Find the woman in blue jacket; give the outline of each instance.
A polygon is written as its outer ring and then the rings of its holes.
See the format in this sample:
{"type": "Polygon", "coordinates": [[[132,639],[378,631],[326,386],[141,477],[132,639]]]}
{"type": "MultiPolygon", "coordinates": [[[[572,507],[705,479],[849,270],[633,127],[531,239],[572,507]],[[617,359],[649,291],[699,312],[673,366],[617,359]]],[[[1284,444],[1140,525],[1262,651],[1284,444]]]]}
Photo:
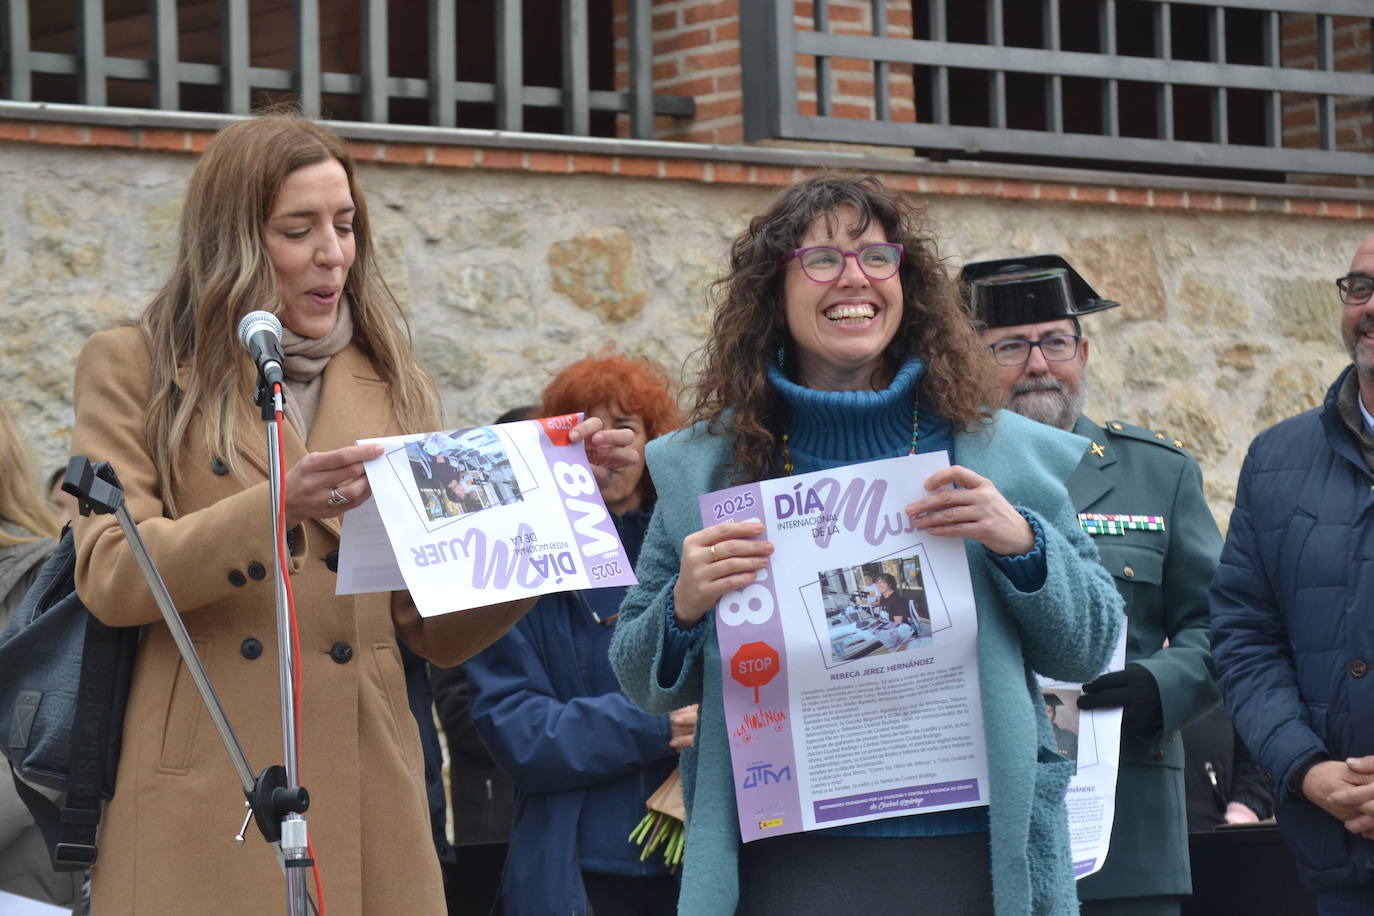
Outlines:
{"type": "Polygon", "coordinates": [[[1073,765],[1056,753],[1035,673],[1080,682],[1102,671],[1123,623],[1120,597],[1074,517],[1063,484],[1082,456],[1087,441],[1003,411],[988,414],[990,358],[981,346],[917,210],[871,177],[821,176],[790,187],[735,240],[703,361],[692,426],[649,444],[648,469],[664,486],[611,647],[613,662],[627,695],[652,712],[700,702],[697,738],[682,760],[687,827],[680,913],[711,916],[810,913],[1077,914],[1063,794],[1073,765]],[[928,492],[906,509],[919,529],[964,540],[977,607],[979,684],[987,743],[990,806],[893,818],[741,843],[722,700],[721,658],[712,609],[722,594],[750,585],[772,549],[757,521],[701,527],[697,495],[737,483],[932,450],[948,450],[953,466],[911,486],[928,492]]]}
{"type": "MultiPolygon", "coordinates": [[[[657,855],[644,862],[628,835],[645,814],[645,801],[677,766],[677,750],[689,743],[695,712],[679,712],[674,718],[642,712],[623,695],[609,664],[608,651],[624,587],[547,595],[503,638],[467,663],[474,720],[493,756],[511,778],[517,790],[515,816],[500,896],[500,909],[507,916],[587,913],[589,905],[597,916],[654,916],[676,912],[677,884],[657,855]]],[[[648,440],[678,426],[678,412],[665,375],[649,363],[612,354],[575,363],[557,375],[544,390],[540,416],[581,412],[601,418],[608,428],[632,430],[640,453],[648,440]]],[[[656,495],[643,462],[600,479],[601,493],[632,563],[636,561],[656,495]]]]}

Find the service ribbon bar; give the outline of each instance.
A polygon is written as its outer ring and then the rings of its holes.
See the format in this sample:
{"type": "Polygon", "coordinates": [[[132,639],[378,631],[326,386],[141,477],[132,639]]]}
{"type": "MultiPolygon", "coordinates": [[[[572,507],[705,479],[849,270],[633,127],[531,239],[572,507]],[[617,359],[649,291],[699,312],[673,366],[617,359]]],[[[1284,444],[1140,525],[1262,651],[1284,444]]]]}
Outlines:
{"type": "Polygon", "coordinates": [[[1128,530],[1159,531],[1165,530],[1165,520],[1163,516],[1132,515],[1090,513],[1078,513],[1078,520],[1084,531],[1091,535],[1123,535],[1128,530]]]}

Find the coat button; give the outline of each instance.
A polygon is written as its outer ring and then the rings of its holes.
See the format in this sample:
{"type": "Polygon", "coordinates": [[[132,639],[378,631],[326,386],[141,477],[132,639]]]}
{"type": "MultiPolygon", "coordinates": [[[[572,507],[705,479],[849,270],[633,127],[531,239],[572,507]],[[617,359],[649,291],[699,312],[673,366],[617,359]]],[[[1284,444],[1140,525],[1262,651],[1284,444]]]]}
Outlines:
{"type": "Polygon", "coordinates": [[[1128,565],[1123,568],[1123,574],[1128,578],[1132,578],[1135,576],[1135,572],[1132,567],[1128,565]]]}
{"type": "Polygon", "coordinates": [[[1158,762],[1162,762],[1165,758],[1165,753],[1162,749],[1154,752],[1154,759],[1158,762]]]}
{"type": "Polygon", "coordinates": [[[266,575],[266,570],[263,564],[257,561],[252,561],[247,567],[247,573],[248,577],[255,581],[262,581],[266,575]]]}
{"type": "Polygon", "coordinates": [[[331,648],[329,652],[330,657],[338,664],[345,664],[350,661],[353,655],[353,648],[345,642],[336,642],[331,648]]]}
{"type": "Polygon", "coordinates": [[[332,550],[324,557],[324,562],[330,572],[337,573],[339,555],[337,550],[332,550]]]}
{"type": "Polygon", "coordinates": [[[1349,673],[1354,677],[1358,678],[1363,676],[1368,672],[1368,667],[1366,663],[1359,659],[1352,660],[1348,667],[1349,673]]]}
{"type": "Polygon", "coordinates": [[[239,570],[231,570],[227,576],[229,583],[236,587],[241,587],[246,584],[247,579],[243,572],[239,570]]]}
{"type": "Polygon", "coordinates": [[[261,643],[258,639],[250,637],[244,640],[241,645],[240,650],[243,657],[250,660],[257,659],[262,654],[263,648],[261,643]]]}
{"type": "Polygon", "coordinates": [[[1264,776],[1265,780],[1268,785],[1273,786],[1274,782],[1271,772],[1265,772],[1264,776]]]}
{"type": "Polygon", "coordinates": [[[229,472],[229,468],[220,458],[216,457],[211,460],[210,465],[213,474],[217,476],[226,476],[229,472]]]}

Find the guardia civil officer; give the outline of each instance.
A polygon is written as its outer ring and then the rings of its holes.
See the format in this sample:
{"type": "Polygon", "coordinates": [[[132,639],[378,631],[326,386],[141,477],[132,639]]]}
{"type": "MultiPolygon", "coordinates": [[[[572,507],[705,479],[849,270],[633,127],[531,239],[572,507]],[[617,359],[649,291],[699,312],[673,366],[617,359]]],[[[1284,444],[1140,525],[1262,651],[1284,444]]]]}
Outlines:
{"type": "Polygon", "coordinates": [[[1219,530],[1205,501],[1199,466],[1175,438],[1116,420],[1100,425],[1083,414],[1089,346],[1078,319],[1120,304],[1100,297],[1061,256],[1042,255],[967,264],[961,277],[984,342],[991,349],[1006,407],[1029,418],[1079,434],[1092,443],[1067,487],[1080,524],[1092,537],[1127,606],[1128,636],[1125,667],[1086,684],[1078,705],[1083,709],[1123,707],[1122,739],[1115,816],[1108,855],[1101,871],[1077,883],[1084,914],[1177,914],[1180,896],[1191,893],[1183,768],[1184,756],[1179,730],[1207,712],[1219,701],[1209,652],[1207,592],[1222,547],[1219,530]]]}

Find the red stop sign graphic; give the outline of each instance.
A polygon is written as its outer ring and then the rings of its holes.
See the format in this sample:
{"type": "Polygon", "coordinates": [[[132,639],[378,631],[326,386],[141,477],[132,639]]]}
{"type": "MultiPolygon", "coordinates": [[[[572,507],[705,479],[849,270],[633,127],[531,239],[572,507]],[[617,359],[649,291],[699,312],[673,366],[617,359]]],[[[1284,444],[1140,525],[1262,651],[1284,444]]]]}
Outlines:
{"type": "Polygon", "coordinates": [[[757,641],[742,645],[735,653],[730,664],[730,671],[732,678],[745,687],[754,687],[755,704],[760,703],[759,688],[769,683],[778,674],[780,667],[780,658],[778,652],[765,642],[757,641]]]}

